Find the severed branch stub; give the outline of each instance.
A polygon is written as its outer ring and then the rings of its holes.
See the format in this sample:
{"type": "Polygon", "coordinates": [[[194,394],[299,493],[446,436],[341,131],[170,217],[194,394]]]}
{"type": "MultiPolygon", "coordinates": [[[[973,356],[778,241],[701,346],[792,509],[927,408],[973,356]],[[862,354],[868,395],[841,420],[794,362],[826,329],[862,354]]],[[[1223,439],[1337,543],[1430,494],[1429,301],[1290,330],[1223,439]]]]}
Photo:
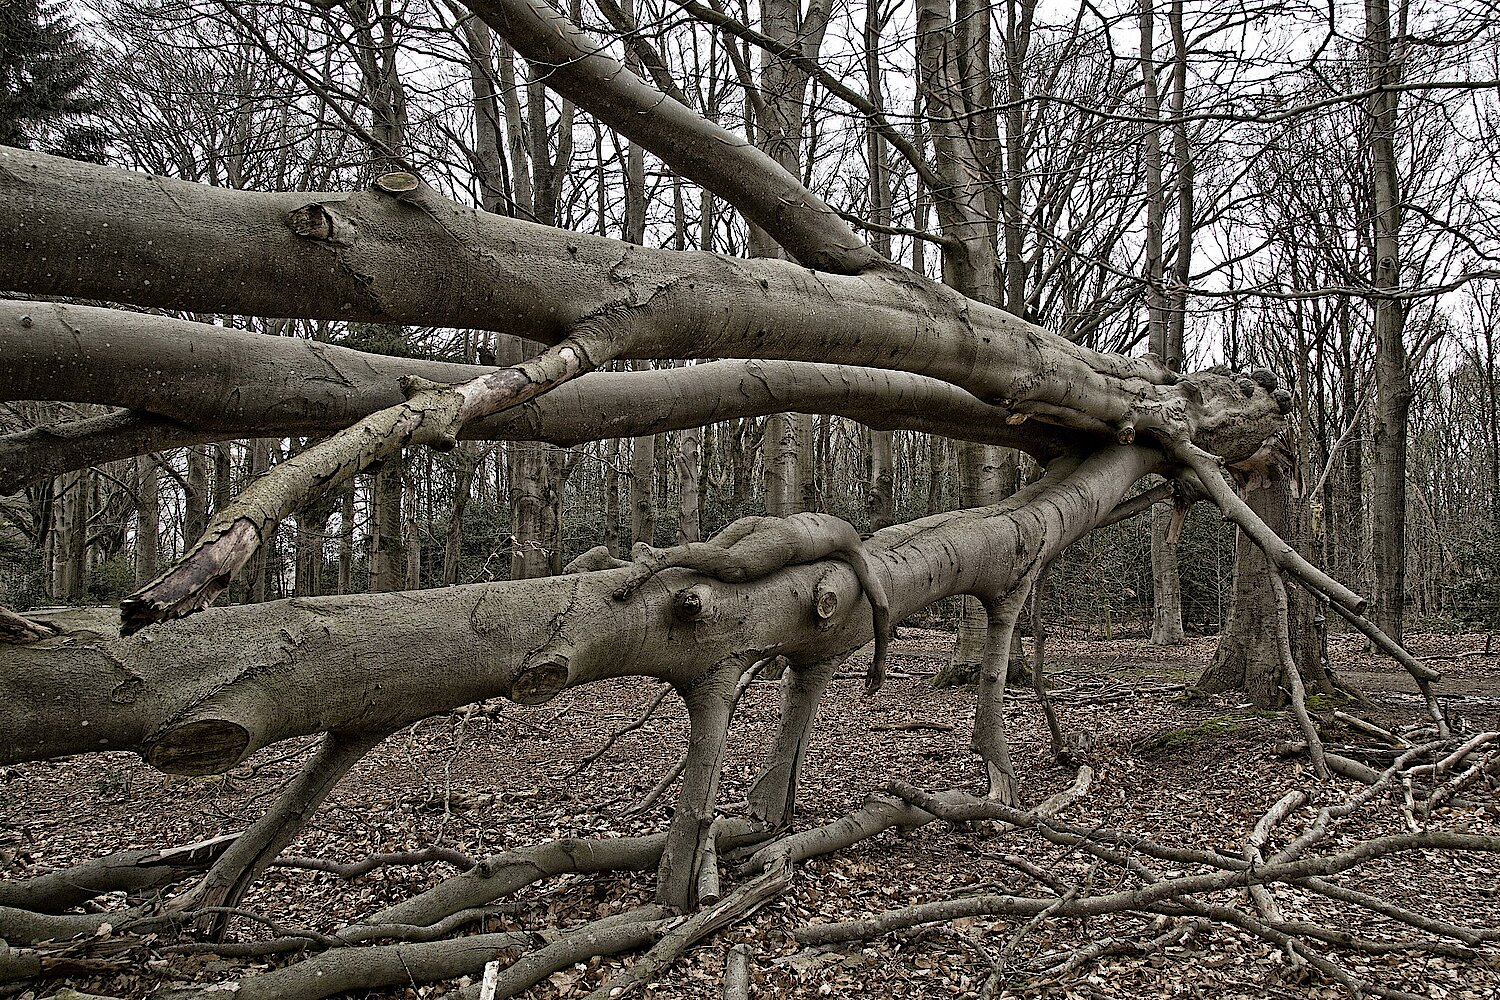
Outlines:
{"type": "MultiPolygon", "coordinates": [[[[849,523],[832,515],[804,512],[784,518],[755,516],[738,519],[711,540],[661,548],[638,543],[634,550],[634,565],[627,579],[613,592],[614,600],[626,601],[657,573],[670,568],[685,568],[727,583],[741,583],[756,580],[789,566],[836,558],[851,567],[871,607],[875,649],[872,662],[866,673],[866,694],[878,692],[884,680],[890,628],[889,604],[883,579],[873,571],[860,537],[849,523]]],[[[682,620],[696,620],[711,606],[711,595],[695,587],[678,596],[675,611],[682,620]]],[[[814,614],[826,620],[832,613],[820,596],[815,602],[814,614]]]]}

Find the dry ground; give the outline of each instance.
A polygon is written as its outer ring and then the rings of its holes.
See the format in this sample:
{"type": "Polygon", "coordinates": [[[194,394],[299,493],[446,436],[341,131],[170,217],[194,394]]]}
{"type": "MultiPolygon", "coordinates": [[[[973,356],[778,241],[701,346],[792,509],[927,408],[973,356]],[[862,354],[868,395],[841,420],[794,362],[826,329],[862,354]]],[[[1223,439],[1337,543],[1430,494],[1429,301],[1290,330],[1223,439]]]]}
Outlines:
{"type": "MultiPolygon", "coordinates": [[[[1002,995],[1090,998],[1343,996],[1335,985],[1288,976],[1282,954],[1222,926],[1151,957],[1105,957],[1058,981],[1042,974],[1084,941],[1154,934],[1143,917],[1045,921],[1015,942],[1015,922],[982,919],[899,933],[827,953],[798,948],[789,932],[808,923],[862,916],[914,902],[990,890],[1035,896],[1041,887],[1000,859],[1019,854],[1065,880],[1109,891],[1116,876],[1032,835],[930,824],[904,836],[892,832],[799,868],[791,893],[696,949],[646,994],[661,999],[717,996],[724,954],[741,941],[752,947],[752,996],[976,997],[1007,946],[1002,995]]],[[[674,698],[581,776],[563,776],[651,701],[655,684],[640,680],[588,687],[533,709],[494,702],[488,715],[438,717],[388,740],[347,778],[290,853],[342,860],[436,844],[476,857],[564,836],[610,836],[663,829],[668,812],[662,804],[635,820],[622,815],[670,767],[685,744],[685,715],[674,698]]],[[[1092,731],[1098,778],[1090,795],[1066,813],[1072,821],[1132,830],[1157,840],[1239,852],[1242,839],[1263,811],[1289,788],[1305,788],[1321,803],[1357,787],[1345,780],[1320,789],[1304,764],[1272,755],[1269,744],[1298,735],[1289,717],[1250,718],[1227,736],[1197,724],[1241,709],[1235,697],[1186,698],[1182,691],[1212,654],[1212,638],[1166,653],[1142,641],[1071,642],[1063,634],[1049,641],[1050,667],[1065,727],[1092,731]],[[1159,747],[1148,738],[1184,726],[1190,732],[1159,747]]],[[[311,746],[311,741],[272,748],[223,779],[169,779],[122,754],[9,768],[0,787],[0,855],[7,877],[23,877],[119,849],[178,845],[243,828],[311,746]]],[[[808,756],[796,824],[801,828],[834,819],[891,778],[933,788],[980,788],[980,772],[966,746],[974,696],[966,689],[934,691],[926,681],[948,652],[951,635],[903,627],[886,690],[868,702],[854,677],[833,682],[808,756]]],[[[453,868],[385,868],[349,883],[329,874],[275,869],[244,903],[289,924],[325,929],[430,885],[453,868]]],[[[1475,926],[1500,926],[1500,859],[1408,855],[1365,869],[1357,881],[1366,890],[1475,926]]],[[[521,893],[515,915],[491,920],[486,929],[563,927],[648,900],[651,875],[562,879],[521,893]]],[[[1500,950],[1492,946],[1471,962],[1413,954],[1342,956],[1348,967],[1373,980],[1437,998],[1500,998],[1500,950]]],[[[118,976],[23,986],[19,996],[47,997],[63,986],[137,996],[176,979],[215,983],[254,963],[175,954],[157,942],[135,950],[118,976]]],[[[1341,639],[1335,642],[1334,665],[1378,702],[1361,714],[1391,728],[1423,720],[1405,674],[1341,639]]],[[[777,722],[777,685],[759,681],[745,695],[732,734],[721,799],[732,813],[777,722]]],[[[1016,763],[1029,803],[1066,786],[1074,774],[1047,759],[1045,729],[1029,692],[1022,692],[1009,711],[1016,763]]],[[[1446,663],[1454,708],[1471,730],[1500,729],[1500,656],[1466,655],[1446,663]]],[[[1282,889],[1277,894],[1292,919],[1322,917],[1348,929],[1400,937],[1395,928],[1282,889]]],[[[582,995],[620,964],[596,961],[544,981],[527,998],[582,995]]],[[[1475,832],[1500,833],[1500,808],[1492,790],[1442,821],[1475,832]]],[[[1361,810],[1335,843],[1401,829],[1393,808],[1361,810]]],[[[1455,655],[1484,647],[1484,636],[1416,637],[1416,655],[1455,655]]],[[[453,988],[436,984],[379,996],[439,997],[453,988]]],[[[1293,816],[1289,837],[1313,815],[1309,806],[1293,816]]],[[[236,924],[234,937],[255,937],[255,926],[236,924]]]]}

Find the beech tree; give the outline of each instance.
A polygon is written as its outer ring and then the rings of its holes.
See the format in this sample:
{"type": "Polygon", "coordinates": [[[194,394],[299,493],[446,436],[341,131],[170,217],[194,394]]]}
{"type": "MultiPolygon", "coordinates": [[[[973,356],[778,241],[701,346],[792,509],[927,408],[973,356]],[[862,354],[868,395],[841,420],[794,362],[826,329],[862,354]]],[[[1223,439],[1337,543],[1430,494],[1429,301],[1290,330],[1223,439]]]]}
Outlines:
{"type": "MultiPolygon", "coordinates": [[[[555,873],[656,868],[657,903],[579,928],[508,966],[498,995],[511,995],[587,955],[650,949],[600,996],[634,990],[693,943],[741,917],[789,884],[793,864],[895,826],[983,818],[1036,829],[1130,871],[1125,834],[1074,829],[1056,817],[1068,795],[1023,809],[1003,723],[1017,620],[1052,560],[1090,531],[1165,503],[1212,502],[1263,555],[1272,637],[1316,773],[1352,769],[1381,790],[1398,781],[1409,755],[1381,774],[1324,753],[1304,706],[1303,674],[1292,661],[1287,578],[1408,669],[1431,711],[1435,742],[1455,768],[1496,734],[1453,744],[1432,684],[1440,678],[1365,616],[1366,600],[1303,558],[1234,487],[1232,470],[1257,470],[1281,432],[1293,398],[1267,369],[1182,371],[1170,359],[1102,353],[1026,321],[997,282],[997,197],[964,168],[994,156],[994,100],[961,65],[989,49],[968,5],[923,0],[922,100],[932,112],[945,282],[936,282],[863,241],[771,145],[728,131],[625,65],[567,15],[538,0],[469,0],[466,39],[482,55],[488,28],[555,95],[740,212],[781,254],[732,257],[559,228],[557,169],[538,104],[529,182],[542,224],[450,200],[399,159],[393,119],[382,125],[383,168],[363,190],[238,190],[0,148],[0,254],[12,299],[0,301],[5,396],[111,408],[0,439],[0,490],[11,491],[99,463],[233,438],[317,438],[265,471],[208,517],[197,543],[113,610],[77,609],[0,617],[0,763],[125,750],[168,774],[218,774],[282,739],[320,734],[319,751],[249,830],[208,844],[85,861],[68,873],[0,886],[0,975],[37,975],[47,960],[38,941],[226,918],[348,770],[381,739],[419,719],[498,696],[529,706],[605,678],[640,675],[670,683],[688,706],[691,747],[670,825],[656,836],[563,842],[500,856],[328,936],[304,960],[232,984],[239,997],[308,997],[475,973],[518,942],[510,935],[453,936],[481,906],[555,873]],[[639,536],[629,561],[597,549],[559,574],[453,587],[215,606],[280,524],[345,489],[355,476],[481,439],[554,444],[654,435],[729,419],[788,413],[844,415],[877,430],[914,429],[1032,457],[1042,472],[1005,499],[885,527],[863,540],[839,518],[810,512],[738,521],[715,538],[656,549],[639,536]],[[875,639],[874,691],[888,625],[959,594],[976,599],[980,650],[972,742],[987,793],[933,792],[894,782],[849,818],[809,830],[792,829],[799,767],[834,667],[875,639]],[[386,357],[309,339],[264,336],[179,317],[217,314],[484,330],[544,345],[499,367],[386,357]],[[786,657],[780,729],[742,817],[719,816],[716,785],[740,686],[774,656],[786,657]],[[66,912],[110,890],[180,886],[168,900],[113,912],[66,912]],[[718,859],[734,848],[750,857],[732,889],[718,859]],[[681,368],[611,364],[702,358],[681,368]],[[1132,494],[1148,475],[1167,483],[1132,494]]],[[[1500,839],[1433,827],[1333,853],[1308,854],[1327,837],[1328,820],[1275,856],[1193,854],[1211,873],[1077,898],[982,897],[988,913],[1085,915],[1132,909],[1229,921],[1297,953],[1340,983],[1349,977],[1305,944],[1259,895],[1255,917],[1200,898],[1216,890],[1285,882],[1380,903],[1317,881],[1374,857],[1418,849],[1497,851],[1500,839]]],[[[827,11],[786,5],[769,36],[778,88],[806,86],[816,51],[807,28],[827,11]]],[[[1386,903],[1379,912],[1467,942],[1493,939],[1386,903]]],[[[809,931],[809,942],[856,938],[869,927],[835,924],[809,931]]],[[[883,140],[913,144],[884,125],[876,94],[863,98],[883,140]]],[[[897,910],[880,927],[934,919],[897,910]]],[[[480,177],[488,208],[506,181],[480,177]]],[[[392,86],[397,57],[367,85],[392,86]]],[[[649,72],[652,55],[635,48],[628,61],[649,72]]]]}

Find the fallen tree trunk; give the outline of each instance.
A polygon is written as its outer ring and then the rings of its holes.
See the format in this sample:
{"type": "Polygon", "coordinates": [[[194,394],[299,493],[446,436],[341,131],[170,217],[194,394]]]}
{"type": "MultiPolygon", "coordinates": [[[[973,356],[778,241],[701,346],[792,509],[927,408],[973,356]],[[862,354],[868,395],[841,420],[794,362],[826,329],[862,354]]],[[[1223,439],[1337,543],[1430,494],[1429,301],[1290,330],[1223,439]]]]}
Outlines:
{"type": "MultiPolygon", "coordinates": [[[[657,677],[683,687],[728,658],[780,654],[807,665],[850,653],[871,640],[871,615],[852,568],[835,558],[785,569],[757,580],[729,583],[678,569],[662,571],[623,602],[614,598],[630,569],[408,593],[299,599],[219,609],[128,637],[118,636],[109,611],[64,612],[38,617],[63,631],[25,646],[0,646],[0,760],[11,762],[102,750],[135,750],[163,771],[192,774],[219,773],[268,743],[312,732],[388,732],[428,715],[501,694],[528,705],[547,700],[568,686],[625,674],[657,677]],[[691,589],[698,600],[689,606],[678,599],[691,589]]],[[[882,577],[895,622],[944,597],[967,592],[992,598],[1012,588],[1018,576],[1088,531],[1160,457],[1150,449],[1111,446],[1081,463],[1064,460],[1002,507],[942,514],[880,532],[865,546],[871,572],[882,577]]]]}

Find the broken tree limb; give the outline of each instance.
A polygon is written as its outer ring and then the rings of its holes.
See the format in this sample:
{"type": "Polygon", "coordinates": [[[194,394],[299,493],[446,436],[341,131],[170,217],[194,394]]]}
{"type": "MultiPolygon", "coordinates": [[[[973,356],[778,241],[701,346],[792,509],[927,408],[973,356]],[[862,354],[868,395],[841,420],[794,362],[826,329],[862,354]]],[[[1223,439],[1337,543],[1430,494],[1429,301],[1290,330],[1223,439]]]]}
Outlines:
{"type": "MultiPolygon", "coordinates": [[[[1265,864],[1264,850],[1275,827],[1286,821],[1288,816],[1307,801],[1306,793],[1299,790],[1293,790],[1286,793],[1271,806],[1257,821],[1250,834],[1246,837],[1243,854],[1252,867],[1265,864]]],[[[1284,918],[1270,890],[1264,886],[1250,886],[1249,893],[1259,912],[1264,919],[1273,923],[1283,922],[1284,918]]]]}
{"type": "Polygon", "coordinates": [[[249,485],[232,503],[214,516],[201,539],[170,568],[121,603],[121,631],[125,636],[162,621],[186,616],[212,604],[232,578],[255,554],[275,526],[314,499],[337,488],[371,466],[399,456],[406,446],[420,443],[452,448],[462,424],[515,406],[612,358],[607,333],[577,333],[530,361],[483,375],[454,387],[409,377],[407,401],[377,412],[282,461],[249,485]]]}
{"type": "Polygon", "coordinates": [[[1327,781],[1330,775],[1321,739],[1307,709],[1307,696],[1300,670],[1292,651],[1290,641],[1290,604],[1285,586],[1279,570],[1272,568],[1267,577],[1271,585],[1276,607],[1275,639],[1284,674],[1290,691],[1290,708],[1303,733],[1314,770],[1320,780],[1327,781]]]}
{"type": "Polygon", "coordinates": [[[1361,614],[1367,605],[1365,599],[1340,583],[1309,562],[1289,544],[1276,535],[1239,495],[1237,491],[1225,476],[1220,458],[1188,441],[1171,445],[1170,453],[1192,471],[1206,496],[1223,512],[1224,516],[1245,532],[1265,554],[1274,566],[1290,574],[1330,600],[1361,614]]]}

